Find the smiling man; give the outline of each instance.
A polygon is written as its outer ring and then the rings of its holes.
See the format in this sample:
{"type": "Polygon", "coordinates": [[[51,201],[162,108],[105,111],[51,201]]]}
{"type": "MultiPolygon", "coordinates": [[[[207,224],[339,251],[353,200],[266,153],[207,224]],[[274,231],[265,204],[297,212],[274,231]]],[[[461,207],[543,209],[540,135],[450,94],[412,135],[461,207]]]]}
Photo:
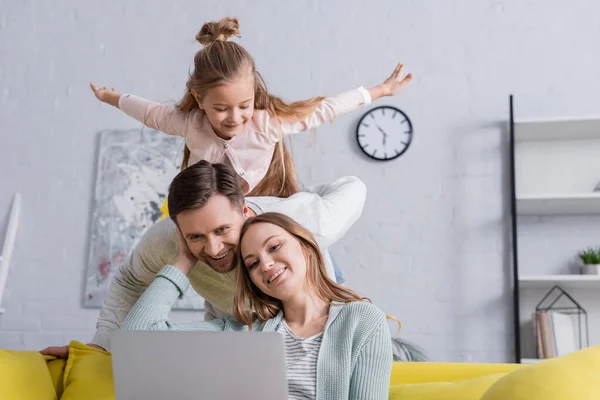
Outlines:
{"type": "MultiPolygon", "coordinates": [[[[266,212],[277,212],[287,215],[311,231],[322,249],[326,249],[342,237],[361,215],[366,195],[366,186],[356,177],[344,177],[330,184],[308,189],[286,198],[268,197],[250,197],[245,200],[236,172],[227,165],[200,161],[179,173],[170,184],[168,199],[170,220],[160,221],[148,230],[114,277],[104,301],[97,324],[97,331],[91,343],[109,351],[111,333],[118,329],[130,310],[163,266],[173,263],[178,253],[177,232],[179,227],[192,255],[198,260],[188,275],[192,288],[206,300],[205,320],[232,314],[234,286],[236,281],[237,247],[241,228],[246,218],[266,212]]],[[[43,354],[67,355],[68,347],[52,347],[43,350],[43,354]]],[[[335,281],[335,275],[331,260],[325,250],[324,255],[329,276],[335,281]]]]}

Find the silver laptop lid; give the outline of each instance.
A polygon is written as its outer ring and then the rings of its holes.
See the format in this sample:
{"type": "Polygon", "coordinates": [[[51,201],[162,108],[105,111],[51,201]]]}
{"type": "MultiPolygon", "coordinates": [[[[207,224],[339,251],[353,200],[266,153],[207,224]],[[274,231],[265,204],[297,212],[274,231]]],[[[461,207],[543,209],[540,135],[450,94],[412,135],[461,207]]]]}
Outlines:
{"type": "Polygon", "coordinates": [[[282,335],[276,332],[212,332],[190,331],[116,331],[111,338],[112,360],[116,400],[145,399],[243,399],[287,400],[288,391],[287,384],[284,340],[282,335]]]}

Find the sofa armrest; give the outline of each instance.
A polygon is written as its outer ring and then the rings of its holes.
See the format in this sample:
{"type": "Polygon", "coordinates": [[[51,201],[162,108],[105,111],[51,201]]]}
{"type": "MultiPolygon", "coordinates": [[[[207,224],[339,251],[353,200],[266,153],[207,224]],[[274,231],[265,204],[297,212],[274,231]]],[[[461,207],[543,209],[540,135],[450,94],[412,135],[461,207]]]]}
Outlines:
{"type": "Polygon", "coordinates": [[[462,363],[440,362],[394,362],[391,377],[391,385],[399,384],[437,382],[457,382],[494,374],[510,372],[520,367],[520,364],[483,363],[462,363]]]}

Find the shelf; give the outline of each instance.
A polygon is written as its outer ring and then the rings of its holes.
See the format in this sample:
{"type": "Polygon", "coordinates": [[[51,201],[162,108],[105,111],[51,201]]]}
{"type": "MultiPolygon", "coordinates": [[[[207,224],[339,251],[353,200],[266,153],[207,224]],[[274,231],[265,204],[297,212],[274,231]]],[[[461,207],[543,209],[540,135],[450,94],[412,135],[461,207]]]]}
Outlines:
{"type": "Polygon", "coordinates": [[[568,140],[575,139],[600,139],[600,117],[596,116],[592,117],[567,117],[540,119],[515,120],[515,141],[522,141],[568,140]]]}
{"type": "Polygon", "coordinates": [[[532,364],[537,363],[544,360],[540,359],[536,359],[526,358],[522,358],[521,360],[521,364],[532,364]]]}
{"type": "Polygon", "coordinates": [[[600,214],[600,193],[591,193],[556,195],[526,195],[517,197],[517,214],[522,215],[549,215],[572,214],[600,214]]]}
{"type": "Polygon", "coordinates": [[[562,275],[543,275],[521,276],[519,279],[519,284],[520,288],[526,288],[533,289],[537,288],[542,289],[548,289],[554,285],[558,285],[565,289],[585,289],[587,288],[600,289],[600,275],[568,275],[564,274],[562,275]]]}

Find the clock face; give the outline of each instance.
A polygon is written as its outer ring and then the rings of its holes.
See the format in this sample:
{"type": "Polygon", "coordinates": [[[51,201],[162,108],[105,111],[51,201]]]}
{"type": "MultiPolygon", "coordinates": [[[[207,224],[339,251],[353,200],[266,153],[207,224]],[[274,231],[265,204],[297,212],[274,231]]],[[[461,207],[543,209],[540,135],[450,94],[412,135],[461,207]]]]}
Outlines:
{"type": "Polygon", "coordinates": [[[360,120],[357,127],[357,139],[359,146],[364,153],[370,157],[377,160],[384,161],[395,159],[404,153],[408,148],[411,142],[413,132],[412,125],[407,115],[397,108],[389,106],[381,106],[370,110],[360,120]]]}

